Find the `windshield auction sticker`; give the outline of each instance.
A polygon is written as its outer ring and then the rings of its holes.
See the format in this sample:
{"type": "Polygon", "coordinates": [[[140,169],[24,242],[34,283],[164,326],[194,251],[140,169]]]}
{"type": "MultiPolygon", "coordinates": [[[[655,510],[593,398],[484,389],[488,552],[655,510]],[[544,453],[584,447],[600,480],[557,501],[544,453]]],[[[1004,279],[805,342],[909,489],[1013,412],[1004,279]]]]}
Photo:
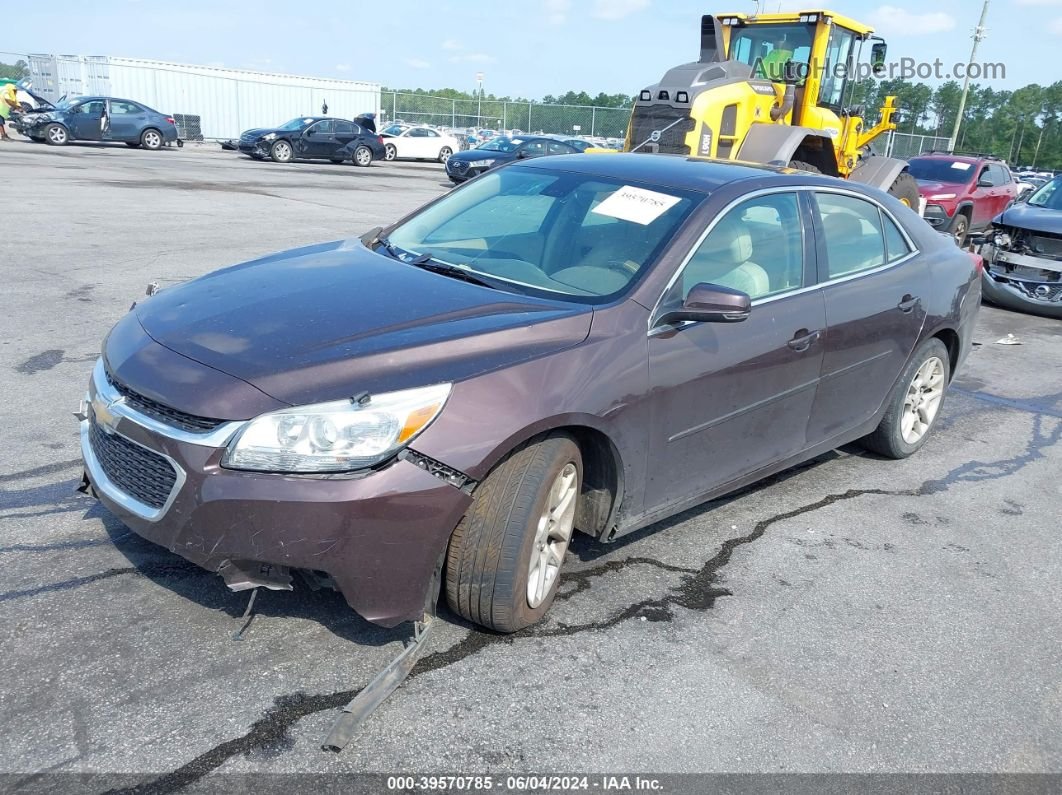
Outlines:
{"type": "Polygon", "coordinates": [[[632,186],[623,186],[593,208],[591,212],[647,226],[680,201],[681,198],[632,186]]]}

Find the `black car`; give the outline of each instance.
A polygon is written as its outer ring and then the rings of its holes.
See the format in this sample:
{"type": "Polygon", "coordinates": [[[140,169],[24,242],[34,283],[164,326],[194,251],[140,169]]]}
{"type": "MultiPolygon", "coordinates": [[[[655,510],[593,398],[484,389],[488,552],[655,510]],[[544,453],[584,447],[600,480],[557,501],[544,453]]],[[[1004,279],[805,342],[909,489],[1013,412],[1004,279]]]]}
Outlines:
{"type": "Polygon", "coordinates": [[[1056,177],[1032,193],[1028,198],[1015,204],[996,217],[980,251],[984,259],[983,294],[986,299],[1001,306],[1047,317],[1062,318],[1062,177],[1056,177]]]}
{"type": "Polygon", "coordinates": [[[498,136],[473,149],[452,154],[447,160],[445,165],[447,174],[452,182],[459,183],[466,181],[495,166],[516,160],[546,155],[577,154],[579,150],[567,143],[545,136],[521,136],[510,137],[498,136]]]}
{"type": "Polygon", "coordinates": [[[238,143],[238,150],[256,160],[271,159],[275,162],[286,163],[298,159],[326,159],[337,164],[350,159],[355,165],[367,167],[376,159],[382,159],[385,154],[384,144],[381,137],[364,129],[350,120],[328,117],[298,117],[276,128],[254,129],[243,132],[238,143]]]}

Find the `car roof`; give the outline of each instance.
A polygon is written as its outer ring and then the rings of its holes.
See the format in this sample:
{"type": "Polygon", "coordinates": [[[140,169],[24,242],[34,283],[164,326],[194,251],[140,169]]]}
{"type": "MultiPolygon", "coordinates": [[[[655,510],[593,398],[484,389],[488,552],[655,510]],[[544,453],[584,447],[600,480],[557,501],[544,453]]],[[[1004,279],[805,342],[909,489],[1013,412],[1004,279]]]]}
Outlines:
{"type": "Polygon", "coordinates": [[[524,160],[521,164],[530,167],[548,168],[563,163],[563,170],[633,181],[664,184],[679,188],[698,190],[713,190],[725,184],[746,179],[791,173],[788,169],[765,165],[693,158],[676,154],[611,153],[566,155],[524,160]]]}

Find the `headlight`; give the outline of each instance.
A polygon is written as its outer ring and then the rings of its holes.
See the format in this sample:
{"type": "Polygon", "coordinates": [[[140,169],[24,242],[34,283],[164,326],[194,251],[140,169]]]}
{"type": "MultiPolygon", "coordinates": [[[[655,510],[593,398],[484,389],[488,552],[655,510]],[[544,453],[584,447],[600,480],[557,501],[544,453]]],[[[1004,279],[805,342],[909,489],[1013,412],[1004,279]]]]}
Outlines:
{"type": "Polygon", "coordinates": [[[359,404],[346,400],[291,408],[263,415],[249,422],[230,444],[222,463],[227,468],[273,472],[300,473],[344,472],[365,468],[384,461],[406,445],[434,420],[446,402],[451,388],[450,383],[375,395],[359,404]]]}
{"type": "Polygon", "coordinates": [[[262,136],[262,140],[269,141],[274,140],[277,136],[276,132],[272,132],[262,136]]]}
{"type": "Polygon", "coordinates": [[[941,193],[939,194],[935,194],[928,196],[928,200],[948,200],[957,198],[955,193],[941,193]]]}
{"type": "Polygon", "coordinates": [[[490,167],[494,162],[494,160],[485,159],[483,160],[477,160],[473,161],[468,165],[472,168],[485,167],[490,167]]]}

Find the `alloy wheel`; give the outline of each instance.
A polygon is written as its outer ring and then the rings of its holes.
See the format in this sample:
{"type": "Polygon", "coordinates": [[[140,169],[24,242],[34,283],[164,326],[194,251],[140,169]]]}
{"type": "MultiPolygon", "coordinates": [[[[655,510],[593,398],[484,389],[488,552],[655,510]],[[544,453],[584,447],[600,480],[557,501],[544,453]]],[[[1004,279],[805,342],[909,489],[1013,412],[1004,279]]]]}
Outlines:
{"type": "Polygon", "coordinates": [[[357,165],[364,167],[370,165],[372,160],[372,155],[370,150],[366,147],[359,147],[355,151],[354,156],[354,160],[357,165]]]}
{"type": "Polygon", "coordinates": [[[530,559],[527,592],[528,605],[533,609],[541,605],[557,579],[572,535],[576,505],[578,470],[574,463],[569,462],[561,469],[550,488],[543,512],[538,522],[530,559]]]}
{"type": "Polygon", "coordinates": [[[58,145],[66,144],[68,136],[65,128],[58,125],[54,125],[48,129],[47,133],[49,141],[58,145]]]}
{"type": "Polygon", "coordinates": [[[161,147],[162,141],[160,134],[152,130],[148,130],[143,137],[143,143],[146,148],[151,149],[156,149],[161,147]]]}
{"type": "Polygon", "coordinates": [[[942,361],[935,356],[927,359],[918,369],[909,387],[904,403],[901,421],[901,435],[906,443],[915,444],[923,438],[933,423],[938,412],[943,395],[944,387],[945,369],[942,361]]]}
{"type": "Polygon", "coordinates": [[[385,160],[392,161],[396,159],[397,155],[397,151],[395,146],[390,144],[385,147],[385,160]]]}

